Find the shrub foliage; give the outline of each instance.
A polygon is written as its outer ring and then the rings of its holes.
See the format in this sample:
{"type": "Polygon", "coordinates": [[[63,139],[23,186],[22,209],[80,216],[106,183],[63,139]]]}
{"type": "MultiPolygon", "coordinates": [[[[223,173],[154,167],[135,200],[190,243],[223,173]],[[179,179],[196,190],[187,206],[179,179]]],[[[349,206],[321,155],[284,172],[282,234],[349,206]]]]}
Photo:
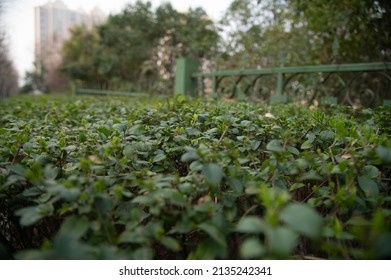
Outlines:
{"type": "Polygon", "coordinates": [[[146,104],[137,100],[105,98],[56,98],[46,96],[6,100],[0,107],[0,251],[2,258],[39,259],[258,259],[293,258],[378,259],[391,257],[390,168],[391,164],[390,117],[390,108],[362,109],[335,107],[311,109],[294,105],[268,106],[259,104],[214,102],[206,100],[186,100],[179,96],[146,104]]]}

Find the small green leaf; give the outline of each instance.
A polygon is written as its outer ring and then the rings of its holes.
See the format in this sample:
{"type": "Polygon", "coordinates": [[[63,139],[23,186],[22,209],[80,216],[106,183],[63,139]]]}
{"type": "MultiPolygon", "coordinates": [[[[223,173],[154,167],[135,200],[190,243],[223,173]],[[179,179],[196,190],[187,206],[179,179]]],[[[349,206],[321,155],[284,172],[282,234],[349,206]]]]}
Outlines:
{"type": "Polygon", "coordinates": [[[204,164],[203,169],[203,173],[206,180],[209,184],[216,186],[220,185],[221,182],[224,174],[222,169],[219,165],[212,163],[210,164],[204,164]]]}
{"type": "Polygon", "coordinates": [[[153,203],[154,202],[154,198],[150,196],[144,195],[140,195],[136,197],[132,200],[132,203],[137,203],[143,205],[148,205],[153,203]]]}
{"type": "Polygon", "coordinates": [[[181,160],[183,162],[192,162],[198,160],[199,158],[198,153],[197,155],[196,151],[189,151],[182,155],[181,160]]]}
{"type": "Polygon", "coordinates": [[[291,185],[290,190],[291,191],[304,187],[305,187],[305,184],[301,183],[295,183],[291,185]]]}
{"type": "Polygon", "coordinates": [[[49,164],[50,165],[46,165],[44,169],[44,175],[46,179],[50,180],[54,180],[57,176],[58,172],[58,168],[54,166],[49,164]]]}
{"type": "Polygon", "coordinates": [[[288,151],[293,154],[298,156],[300,154],[299,150],[294,147],[290,146],[287,148],[288,151]]]}
{"type": "Polygon", "coordinates": [[[283,209],[279,215],[279,219],[291,228],[297,232],[306,236],[310,238],[316,239],[320,237],[323,225],[323,219],[314,209],[309,206],[305,204],[291,203],[283,209]]]}
{"type": "Polygon", "coordinates": [[[44,216],[40,211],[39,207],[33,206],[35,207],[28,207],[17,210],[15,213],[18,216],[20,216],[20,224],[23,226],[29,226],[34,224],[44,217],[44,216]]]}
{"type": "Polygon", "coordinates": [[[78,217],[79,216],[70,216],[72,217],[68,217],[62,225],[60,230],[60,234],[67,234],[71,235],[75,238],[78,239],[82,237],[87,231],[89,228],[90,223],[86,217],[82,216],[78,217]]]}
{"type": "Polygon", "coordinates": [[[254,140],[250,142],[250,146],[253,151],[257,150],[259,146],[260,146],[262,142],[260,141],[259,141],[254,140]]]}
{"type": "Polygon", "coordinates": [[[100,127],[96,130],[101,133],[105,136],[108,137],[110,134],[111,133],[110,130],[105,127],[100,127]]]}
{"type": "Polygon", "coordinates": [[[72,234],[59,234],[54,238],[53,245],[53,249],[58,259],[69,260],[84,260],[91,259],[92,256],[90,254],[91,248],[85,243],[78,241],[76,237],[72,234]]]}
{"type": "Polygon", "coordinates": [[[359,178],[358,176],[358,182],[361,189],[365,194],[368,197],[377,198],[379,195],[379,190],[378,186],[376,182],[370,178],[364,176],[360,176],[359,178]]]}
{"type": "Polygon", "coordinates": [[[235,193],[242,194],[243,192],[243,186],[242,182],[238,179],[230,179],[229,178],[228,183],[231,188],[235,193]]]}
{"type": "Polygon", "coordinates": [[[265,223],[260,218],[253,216],[249,216],[241,219],[238,224],[236,228],[237,232],[247,233],[251,233],[258,234],[264,232],[265,228],[265,223]]]}
{"type": "Polygon", "coordinates": [[[289,228],[285,227],[278,227],[270,230],[267,235],[270,249],[273,255],[275,255],[279,257],[286,257],[290,255],[294,247],[297,245],[298,241],[298,235],[293,231],[289,228]]]}
{"type": "Polygon", "coordinates": [[[206,233],[216,242],[225,249],[227,246],[225,236],[219,231],[217,227],[211,224],[205,223],[201,223],[203,224],[198,225],[198,228],[202,230],[206,233]]]}
{"type": "Polygon", "coordinates": [[[27,171],[28,170],[21,165],[19,164],[15,164],[17,165],[13,165],[9,166],[9,170],[18,175],[23,176],[21,177],[26,177],[27,171]]]}
{"type": "Polygon", "coordinates": [[[187,128],[186,131],[187,134],[191,136],[199,136],[201,133],[202,132],[195,128],[187,128]]]}
{"type": "Polygon", "coordinates": [[[124,156],[128,158],[128,159],[132,159],[132,158],[135,154],[136,147],[135,149],[134,145],[126,145],[124,148],[123,152],[124,156]]]}
{"type": "Polygon", "coordinates": [[[154,157],[153,162],[154,163],[156,163],[162,161],[167,158],[165,154],[161,153],[162,154],[158,154],[154,157]]]}
{"type": "Polygon", "coordinates": [[[313,139],[308,139],[310,140],[306,140],[301,146],[301,149],[311,149],[313,146],[313,139]]]}
{"type": "Polygon", "coordinates": [[[175,239],[171,237],[167,236],[163,236],[160,240],[160,241],[164,246],[172,251],[177,252],[181,250],[181,246],[179,242],[175,239]]]}
{"type": "Polygon", "coordinates": [[[314,170],[309,170],[311,171],[307,172],[300,177],[300,178],[302,181],[311,180],[315,180],[319,181],[323,179],[324,178],[320,175],[314,170]]]}
{"type": "Polygon", "coordinates": [[[74,145],[70,145],[62,149],[68,152],[72,152],[76,150],[76,146],[74,145]]]}
{"type": "Polygon", "coordinates": [[[381,160],[382,160],[382,164],[387,165],[391,165],[391,148],[388,148],[383,146],[379,146],[377,149],[377,153],[381,160]]]}
{"type": "Polygon", "coordinates": [[[113,127],[115,129],[122,133],[124,133],[126,130],[126,126],[123,124],[114,124],[113,127]]]}
{"type": "Polygon", "coordinates": [[[281,144],[281,141],[279,140],[272,140],[266,145],[266,149],[269,151],[276,152],[283,152],[284,150],[281,144]]]}
{"type": "Polygon", "coordinates": [[[247,238],[242,244],[240,248],[240,254],[243,259],[253,259],[258,258],[263,256],[265,252],[264,246],[263,245],[258,238],[247,238]]]}
{"type": "Polygon", "coordinates": [[[145,133],[146,131],[144,126],[139,124],[137,125],[136,125],[130,128],[128,132],[131,135],[141,135],[145,133]]]}
{"type": "Polygon", "coordinates": [[[372,165],[368,165],[363,168],[363,176],[370,178],[376,178],[380,176],[380,172],[378,168],[372,165]]]}
{"type": "Polygon", "coordinates": [[[80,189],[75,187],[69,188],[67,188],[62,185],[58,185],[56,186],[55,186],[48,188],[48,192],[51,193],[58,195],[58,196],[66,201],[70,202],[74,202],[79,198],[81,193],[80,189]]]}

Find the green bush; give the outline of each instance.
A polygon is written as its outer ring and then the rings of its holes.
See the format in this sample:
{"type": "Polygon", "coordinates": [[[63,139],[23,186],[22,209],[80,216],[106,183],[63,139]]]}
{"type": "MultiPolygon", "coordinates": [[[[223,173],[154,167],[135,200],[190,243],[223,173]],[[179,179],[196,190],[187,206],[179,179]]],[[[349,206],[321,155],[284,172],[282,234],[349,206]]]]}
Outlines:
{"type": "Polygon", "coordinates": [[[309,108],[290,105],[268,107],[260,104],[215,102],[204,100],[185,100],[181,96],[148,103],[132,99],[84,97],[74,98],[41,96],[6,100],[0,106],[0,253],[2,258],[35,259],[291,259],[321,258],[334,259],[385,259],[391,257],[390,167],[391,159],[390,123],[383,118],[391,113],[389,108],[355,109],[345,107],[309,108]]]}

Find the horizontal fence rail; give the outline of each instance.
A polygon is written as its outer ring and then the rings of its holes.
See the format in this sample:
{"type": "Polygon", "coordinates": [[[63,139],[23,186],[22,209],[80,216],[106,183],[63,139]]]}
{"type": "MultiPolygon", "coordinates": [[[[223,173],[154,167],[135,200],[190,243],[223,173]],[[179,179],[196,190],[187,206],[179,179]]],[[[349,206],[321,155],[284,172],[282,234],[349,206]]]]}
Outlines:
{"type": "Polygon", "coordinates": [[[198,72],[199,64],[195,59],[184,58],[177,61],[175,88],[176,93],[195,96],[206,92],[205,80],[209,78],[209,92],[225,95],[230,98],[234,97],[239,93],[243,95],[251,95],[251,91],[256,91],[263,99],[267,99],[271,102],[286,102],[292,99],[300,99],[311,105],[316,100],[325,103],[343,103],[353,105],[362,105],[369,106],[375,104],[380,105],[382,100],[384,105],[389,105],[391,97],[391,62],[384,62],[322,65],[293,67],[282,67],[262,69],[227,70],[211,72],[198,72]]]}
{"type": "Polygon", "coordinates": [[[74,86],[74,88],[73,90],[75,95],[106,95],[119,96],[134,97],[138,97],[145,96],[145,94],[143,93],[128,92],[120,91],[105,90],[89,89],[84,89],[77,87],[79,86],[74,86]]]}
{"type": "Polygon", "coordinates": [[[249,75],[260,75],[283,74],[292,74],[317,73],[322,72],[326,73],[331,72],[353,72],[380,71],[384,71],[391,70],[391,63],[386,62],[382,63],[361,63],[355,64],[323,65],[312,66],[290,67],[285,67],[262,69],[238,70],[230,70],[211,72],[199,73],[195,73],[191,76],[196,77],[217,77],[226,76],[249,75]]]}

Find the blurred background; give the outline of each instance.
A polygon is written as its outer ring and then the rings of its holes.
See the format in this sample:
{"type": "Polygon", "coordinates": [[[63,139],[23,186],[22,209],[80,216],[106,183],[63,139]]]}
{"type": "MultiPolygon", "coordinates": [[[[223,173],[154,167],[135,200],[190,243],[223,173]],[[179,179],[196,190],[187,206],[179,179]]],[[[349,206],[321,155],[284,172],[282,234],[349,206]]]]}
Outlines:
{"type": "Polygon", "coordinates": [[[167,1],[136,1],[124,0],[106,1],[92,0],[88,1],[60,0],[51,1],[41,0],[0,0],[0,96],[3,98],[20,93],[56,93],[69,92],[71,82],[89,88],[143,92],[158,94],[173,94],[173,89],[176,59],[182,57],[194,57],[201,61],[202,71],[210,71],[225,69],[258,69],[270,67],[389,61],[391,53],[391,3],[387,0],[285,0],[167,1]]]}

